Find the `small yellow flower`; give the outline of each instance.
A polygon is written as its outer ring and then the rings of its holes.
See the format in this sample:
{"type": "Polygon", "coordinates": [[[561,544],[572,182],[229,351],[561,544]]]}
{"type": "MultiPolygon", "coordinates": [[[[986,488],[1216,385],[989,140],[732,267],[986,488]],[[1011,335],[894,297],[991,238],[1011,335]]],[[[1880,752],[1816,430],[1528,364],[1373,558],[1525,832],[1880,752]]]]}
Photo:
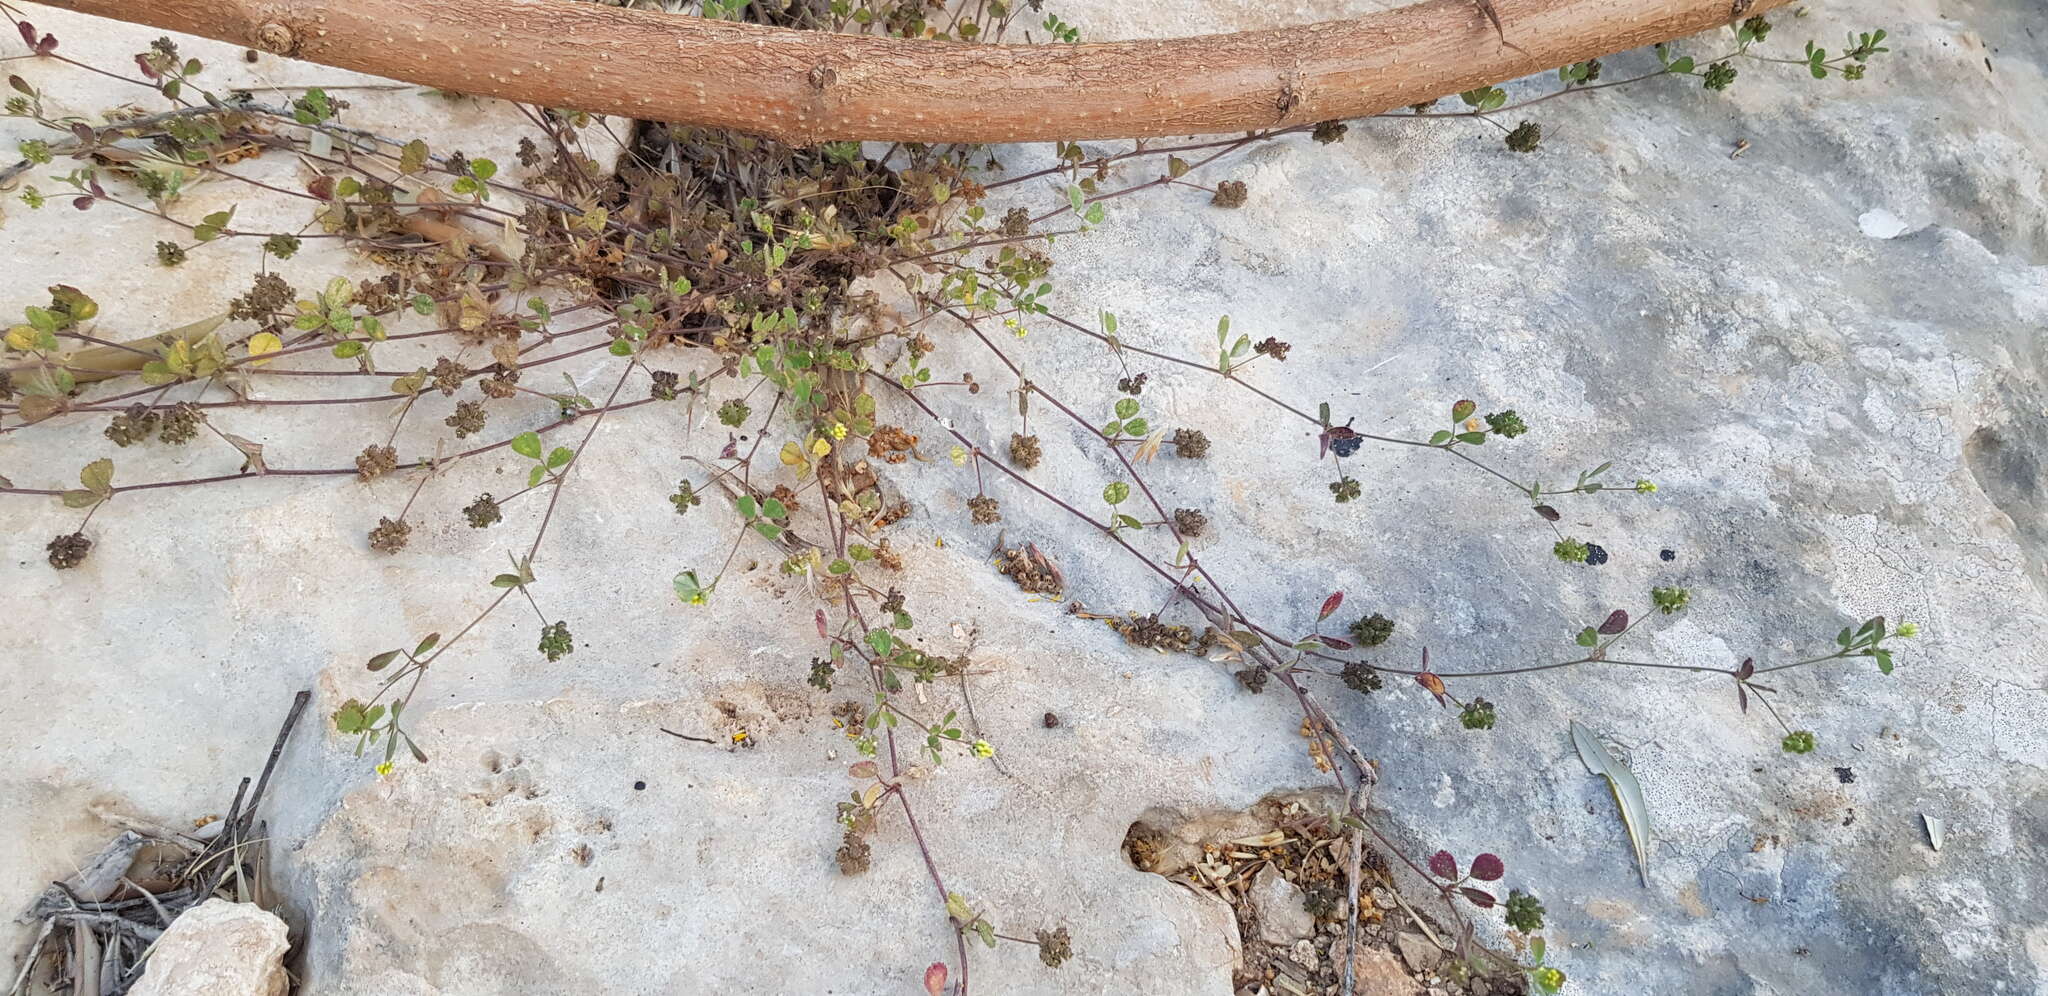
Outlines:
{"type": "Polygon", "coordinates": [[[1908,622],[1901,622],[1896,629],[1896,635],[1905,638],[1911,638],[1917,636],[1920,628],[1916,623],[1908,622]]]}
{"type": "Polygon", "coordinates": [[[1657,485],[1651,481],[1646,479],[1639,479],[1635,484],[1635,489],[1638,493],[1645,494],[1655,493],[1658,489],[1657,485]]]}
{"type": "Polygon", "coordinates": [[[386,761],[376,765],[375,770],[380,777],[389,777],[395,768],[391,761],[386,761]]]}
{"type": "Polygon", "coordinates": [[[748,738],[748,732],[741,730],[731,734],[732,741],[736,743],[744,743],[748,738]]]}
{"type": "Polygon", "coordinates": [[[956,445],[951,448],[949,455],[953,463],[957,466],[965,466],[969,455],[967,450],[959,445],[956,445]]]}
{"type": "Polygon", "coordinates": [[[844,440],[848,433],[848,428],[842,423],[835,421],[830,428],[830,433],[834,440],[844,440]]]}
{"type": "Polygon", "coordinates": [[[1022,338],[1026,336],[1028,330],[1021,322],[1014,318],[1004,318],[1004,326],[1013,333],[1016,338],[1022,338]]]}
{"type": "Polygon", "coordinates": [[[995,752],[994,747],[985,740],[977,739],[972,743],[972,751],[977,757],[984,758],[991,758],[995,752]]]}

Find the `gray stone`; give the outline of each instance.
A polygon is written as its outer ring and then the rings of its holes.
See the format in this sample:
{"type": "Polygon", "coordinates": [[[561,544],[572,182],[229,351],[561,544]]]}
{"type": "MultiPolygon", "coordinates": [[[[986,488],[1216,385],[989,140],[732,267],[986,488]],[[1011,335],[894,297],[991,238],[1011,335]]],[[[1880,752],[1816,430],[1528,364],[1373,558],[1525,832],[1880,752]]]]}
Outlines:
{"type": "Polygon", "coordinates": [[[1304,893],[1270,864],[1256,875],[1246,899],[1256,911],[1259,936],[1266,943],[1284,948],[1291,947],[1296,941],[1311,937],[1314,932],[1314,919],[1303,907],[1304,893]]]}
{"type": "MultiPolygon", "coordinates": [[[[1322,678],[1313,687],[1382,772],[1374,815],[1411,855],[1500,853],[1510,887],[1542,897],[1552,958],[1582,992],[2028,992],[2047,973],[2048,647],[2047,461],[2048,55],[2026,0],[1876,0],[1780,17],[1766,55],[1884,24],[1896,32],[1864,81],[1811,80],[1800,67],[1747,63],[1726,95],[1674,78],[1533,107],[1545,147],[1516,155],[1483,123],[1399,119],[1355,123],[1343,144],[1265,144],[1190,179],[1248,181],[1250,202],[1226,212],[1185,187],[1110,201],[1107,225],[1055,245],[1052,307],[1079,320],[1109,309],[1125,343],[1209,363],[1217,317],[1295,350],[1244,369],[1244,382],[1377,435],[1428,436],[1459,397],[1520,412],[1532,431],[1474,452],[1515,480],[1557,486],[1610,459],[1610,481],[1656,480],[1659,493],[1556,497],[1561,529],[1610,551],[1602,567],[1559,565],[1550,530],[1507,485],[1438,452],[1370,445],[1344,464],[1365,495],[1334,506],[1313,432],[1204,371],[1148,361],[1147,416],[1209,434],[1206,463],[1163,457],[1144,471],[1168,507],[1202,507],[1213,526],[1192,548],[1248,614],[1305,633],[1327,591],[1350,593],[1338,622],[1379,610],[1400,623],[1375,664],[1480,671],[1570,659],[1573,634],[1619,607],[1642,616],[1651,585],[1688,585],[1693,607],[1638,627],[1625,658],[1714,669],[1828,653],[1835,630],[1876,613],[1925,626],[1886,677],[1865,659],[1773,674],[1771,703],[1820,749],[1786,756],[1767,712],[1740,709],[1726,675],[1600,666],[1450,682],[1498,705],[1498,728],[1470,732],[1401,675],[1367,698],[1322,678]],[[1646,889],[1605,787],[1585,773],[1565,737],[1573,718],[1613,738],[1640,778],[1657,827],[1646,889]],[[1943,851],[1925,847],[1918,812],[1947,821],[1943,851]]],[[[847,742],[804,679],[812,651],[809,595],[767,567],[734,573],[707,611],[665,595],[677,569],[718,564],[732,537],[713,509],[682,527],[663,499],[682,453],[715,455],[726,435],[700,408],[641,408],[604,422],[537,562],[541,603],[578,624],[575,657],[543,665],[532,618],[493,618],[436,668],[407,717],[434,762],[373,776],[346,739],[307,723],[266,798],[280,891],[309,916],[305,986],[318,993],[905,991],[954,939],[898,812],[875,833],[873,870],[850,880],[833,869],[847,742]],[[742,722],[760,746],[727,752],[659,733],[723,731],[742,722]]],[[[1,893],[23,903],[106,840],[101,806],[172,824],[227,806],[234,778],[258,771],[293,690],[315,688],[317,716],[372,687],[363,659],[471,619],[520,522],[478,538],[455,510],[517,467],[478,458],[428,485],[407,554],[371,559],[360,538],[414,482],[316,483],[278,477],[123,496],[95,515],[93,558],[72,572],[45,569],[42,545],[80,518],[53,500],[5,498],[10,623],[1,637],[0,716],[12,760],[0,787],[1,893]]],[[[930,643],[975,656],[975,714],[1008,770],[952,761],[907,788],[944,879],[1010,934],[1069,925],[1076,961],[1050,972],[1021,944],[974,953],[977,990],[1229,994],[1235,935],[1227,907],[1128,865],[1119,843],[1145,813],[1241,811],[1268,793],[1329,784],[1303,748],[1290,695],[1246,695],[1224,665],[1132,650],[1099,624],[1021,596],[982,559],[995,533],[967,522],[973,479],[937,455],[888,476],[918,511],[898,532],[910,569],[896,579],[930,643]]],[[[101,300],[101,329],[139,336],[217,312],[256,264],[224,250],[164,272],[150,258],[164,227],[140,216],[9,203],[0,239],[10,314],[64,280],[101,300]]],[[[1006,534],[1050,549],[1090,609],[1149,611],[1168,599],[1155,574],[999,478],[1006,534]]],[[[355,94],[350,121],[509,162],[523,120],[510,107],[403,92],[355,94]]],[[[1374,7],[1346,2],[1153,4],[1055,3],[1093,39],[1257,27],[1374,7]]],[[[1047,324],[1004,349],[1092,418],[1109,408],[1121,367],[1103,350],[1047,324]]],[[[286,467],[345,462],[367,423],[282,408],[216,416],[286,467]]],[[[114,451],[84,419],[0,435],[0,471],[22,487],[69,487],[78,463],[114,451]]],[[[962,433],[994,444],[1016,428],[998,363],[962,332],[932,323],[935,368],[990,384],[979,403],[933,394],[962,433]]],[[[1049,458],[1031,479],[1089,509],[1121,465],[1036,407],[1049,458]]],[[[157,35],[36,9],[69,53],[114,66],[157,35]]],[[[357,80],[194,41],[187,51],[249,86],[357,80]]],[[[120,449],[120,482],[236,472],[238,455],[120,449]]],[[[305,207],[204,184],[180,210],[240,208],[237,223],[298,227],[305,207]]],[[[122,96],[47,60],[11,67],[94,114],[122,96]]],[[[303,288],[373,267],[311,243],[278,269],[303,288]]],[[[1386,993],[1414,993],[1393,954],[1360,955],[1386,993]]],[[[406,452],[433,452],[438,409],[400,433],[406,452]]],[[[608,359],[563,364],[584,391],[605,389],[608,359]]],[[[1036,182],[1010,188],[990,211],[1060,196],[1036,182]]],[[[998,149],[1012,172],[1049,164],[1047,147],[998,149]]],[[[243,163],[250,175],[302,182],[292,162],[243,163]]],[[[1606,60],[1613,79],[1656,67],[1635,52],[1606,60]]],[[[891,399],[884,415],[926,436],[932,424],[891,399]]],[[[1108,187],[1157,175],[1144,160],[1113,169],[1108,187]]],[[[1132,541],[1164,560],[1174,549],[1150,529],[1132,541]]],[[[1704,55],[1728,46],[1726,32],[1677,46],[1704,55]]]]}
{"type": "Polygon", "coordinates": [[[1395,936],[1395,948],[1405,964],[1418,975],[1426,975],[1434,970],[1445,956],[1443,950],[1419,932],[1403,931],[1395,936]]]}

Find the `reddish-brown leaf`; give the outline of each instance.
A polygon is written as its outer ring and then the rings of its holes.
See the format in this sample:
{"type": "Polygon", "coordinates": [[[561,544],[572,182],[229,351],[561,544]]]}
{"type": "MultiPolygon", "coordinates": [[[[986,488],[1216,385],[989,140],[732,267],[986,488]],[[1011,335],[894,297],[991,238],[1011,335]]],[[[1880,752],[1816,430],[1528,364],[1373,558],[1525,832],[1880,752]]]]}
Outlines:
{"type": "Polygon", "coordinates": [[[1447,706],[1447,696],[1444,684],[1441,678],[1432,672],[1424,671],[1416,676],[1416,681],[1433,695],[1441,706],[1447,706]]]}
{"type": "Polygon", "coordinates": [[[924,974],[924,984],[929,996],[943,996],[947,982],[948,974],[947,966],[942,962],[934,962],[926,970],[924,974]]]}
{"type": "Polygon", "coordinates": [[[1470,887],[1460,887],[1459,891],[1465,898],[1476,906],[1483,909],[1490,909],[1496,905],[1496,900],[1494,896],[1482,890],[1470,887]]]}
{"type": "Polygon", "coordinates": [[[1754,675],[1756,670],[1753,658],[1746,658],[1738,669],[1735,676],[1738,681],[1743,681],[1748,679],[1754,675]]]}
{"type": "Polygon", "coordinates": [[[1629,616],[1625,610],[1618,609],[1613,611],[1599,627],[1598,632],[1603,635],[1618,635],[1622,633],[1628,628],[1629,616]]]}
{"type": "Polygon", "coordinates": [[[1314,638],[1326,646],[1339,651],[1348,651],[1354,649],[1354,645],[1348,641],[1342,639],[1321,634],[1317,634],[1314,638]]]}
{"type": "Polygon", "coordinates": [[[1534,506],[1534,511],[1541,517],[1548,521],[1555,522],[1561,520],[1561,514],[1553,507],[1546,504],[1542,504],[1534,506]]]}
{"type": "Polygon", "coordinates": [[[1738,684],[1738,698],[1741,711],[1746,714],[1748,707],[1748,697],[1746,688],[1743,684],[1738,684]]]}
{"type": "Polygon", "coordinates": [[[822,609],[817,609],[814,618],[816,628],[818,635],[821,639],[829,639],[828,633],[826,616],[822,609]]]}
{"type": "Polygon", "coordinates": [[[852,764],[848,770],[850,776],[856,779],[871,779],[876,777],[878,773],[878,768],[875,762],[863,760],[852,764]]]}
{"type": "Polygon", "coordinates": [[[1330,595],[1324,602],[1319,613],[1318,622],[1328,618],[1339,608],[1345,595],[1341,590],[1330,595]]]}

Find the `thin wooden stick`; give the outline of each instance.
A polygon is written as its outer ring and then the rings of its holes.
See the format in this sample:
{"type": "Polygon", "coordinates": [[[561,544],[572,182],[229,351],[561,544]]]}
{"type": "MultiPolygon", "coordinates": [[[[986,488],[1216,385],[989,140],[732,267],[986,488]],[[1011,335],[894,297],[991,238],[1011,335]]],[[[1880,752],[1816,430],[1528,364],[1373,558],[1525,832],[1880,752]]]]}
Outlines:
{"type": "Polygon", "coordinates": [[[469,94],[763,134],[797,145],[840,139],[935,142],[1007,142],[1217,133],[1363,116],[1716,27],[1779,5],[1785,0],[1488,0],[1429,0],[1348,20],[1183,39],[1036,45],[969,44],[792,30],[570,0],[241,0],[49,0],[56,7],[213,38],[288,56],[469,94]]]}

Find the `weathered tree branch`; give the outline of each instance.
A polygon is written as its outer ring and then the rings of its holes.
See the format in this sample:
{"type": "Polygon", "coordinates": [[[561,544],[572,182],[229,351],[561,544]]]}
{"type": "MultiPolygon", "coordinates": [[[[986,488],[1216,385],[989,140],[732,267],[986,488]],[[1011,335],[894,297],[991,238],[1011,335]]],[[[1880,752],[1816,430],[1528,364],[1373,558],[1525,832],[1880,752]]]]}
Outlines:
{"type": "Polygon", "coordinates": [[[56,7],[214,38],[297,58],[466,93],[762,134],[800,145],[836,139],[1002,142],[1216,133],[1365,115],[1709,29],[1778,5],[1785,0],[1491,0],[1510,45],[1497,36],[1486,7],[1474,0],[1430,0],[1349,20],[1182,39],[1063,45],[984,45],[797,31],[563,0],[152,0],[49,0],[56,7]]]}

